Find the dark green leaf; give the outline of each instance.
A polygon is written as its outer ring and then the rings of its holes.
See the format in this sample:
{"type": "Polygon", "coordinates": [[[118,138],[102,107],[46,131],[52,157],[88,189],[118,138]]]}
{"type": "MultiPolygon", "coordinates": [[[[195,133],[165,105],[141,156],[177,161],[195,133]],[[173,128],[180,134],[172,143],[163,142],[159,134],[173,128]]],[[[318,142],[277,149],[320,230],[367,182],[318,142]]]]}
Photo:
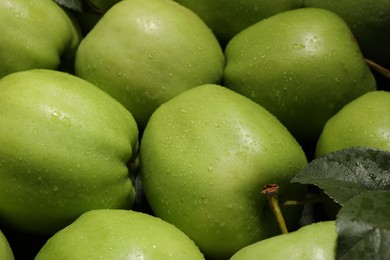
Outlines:
{"type": "Polygon", "coordinates": [[[376,259],[390,259],[390,191],[368,191],[349,200],[340,210],[337,217],[336,223],[338,235],[337,259],[367,259],[371,260],[376,259]]]}
{"type": "Polygon", "coordinates": [[[65,8],[80,12],[84,11],[83,10],[83,5],[82,0],[54,0],[56,3],[65,8]]]}
{"type": "Polygon", "coordinates": [[[370,190],[390,190],[390,152],[384,151],[379,149],[363,147],[354,147],[331,153],[323,156],[312,161],[292,179],[292,182],[298,182],[304,184],[313,184],[321,188],[332,198],[338,203],[342,205],[350,199],[355,196],[370,190]]]}
{"type": "Polygon", "coordinates": [[[84,6],[89,12],[102,15],[103,14],[108,11],[111,7],[120,1],[121,0],[84,0],[84,6]]]}

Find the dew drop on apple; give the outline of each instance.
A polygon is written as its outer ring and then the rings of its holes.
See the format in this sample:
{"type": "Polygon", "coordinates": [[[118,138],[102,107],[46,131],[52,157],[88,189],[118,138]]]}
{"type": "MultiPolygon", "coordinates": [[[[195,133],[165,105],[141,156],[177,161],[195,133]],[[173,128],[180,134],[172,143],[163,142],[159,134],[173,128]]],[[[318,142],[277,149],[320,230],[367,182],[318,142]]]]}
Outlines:
{"type": "Polygon", "coordinates": [[[305,48],[305,45],[297,43],[295,43],[292,45],[293,49],[300,50],[305,48]]]}
{"type": "Polygon", "coordinates": [[[145,258],[143,254],[138,253],[135,255],[130,257],[133,257],[131,259],[135,258],[133,259],[137,260],[144,260],[145,258]]]}
{"type": "Polygon", "coordinates": [[[255,89],[252,89],[250,95],[251,98],[255,98],[256,94],[256,93],[255,89]]]}

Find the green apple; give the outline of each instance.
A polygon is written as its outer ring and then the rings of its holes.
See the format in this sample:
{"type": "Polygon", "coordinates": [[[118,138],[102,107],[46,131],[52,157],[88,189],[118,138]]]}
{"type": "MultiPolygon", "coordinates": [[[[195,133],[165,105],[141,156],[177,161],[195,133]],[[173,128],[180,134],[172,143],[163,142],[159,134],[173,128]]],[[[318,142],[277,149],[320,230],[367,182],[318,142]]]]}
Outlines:
{"type": "Polygon", "coordinates": [[[337,112],[346,103],[367,92],[376,89],[376,82],[347,24],[338,16],[327,10],[315,8],[302,8],[274,15],[255,24],[241,32],[231,40],[226,48],[226,66],[224,74],[224,85],[241,94],[247,96],[267,109],[277,117],[290,131],[303,146],[310,146],[315,144],[322,129],[327,120],[337,112]]]}
{"type": "MultiPolygon", "coordinates": [[[[373,91],[367,93],[345,105],[341,110],[328,120],[324,127],[317,144],[315,152],[315,157],[319,157],[332,152],[352,147],[372,147],[390,151],[390,119],[388,115],[390,114],[390,92],[384,91],[373,91]]],[[[327,197],[323,203],[325,210],[331,218],[335,218],[341,206],[333,201],[333,199],[327,197]]]]}
{"type": "Polygon", "coordinates": [[[180,230],[174,226],[154,216],[139,212],[129,210],[111,209],[101,209],[99,210],[92,210],[85,213],[72,223],[52,236],[40,250],[36,256],[35,260],[70,259],[74,260],[97,259],[171,259],[200,260],[205,258],[199,249],[191,239],[180,230]]]}
{"type": "Polygon", "coordinates": [[[260,241],[239,250],[230,260],[256,260],[260,259],[275,260],[285,259],[292,260],[334,260],[336,256],[337,235],[335,221],[324,221],[310,224],[302,227],[298,230],[287,234],[278,235],[268,239],[260,241]]]}
{"type": "MultiPolygon", "coordinates": [[[[308,163],[301,147],[289,132],[275,117],[262,107],[249,99],[224,87],[213,84],[205,84],[193,88],[182,93],[163,104],[153,113],[142,136],[140,148],[140,171],[145,194],[151,208],[156,215],[180,228],[197,244],[208,259],[226,259],[241,248],[261,239],[280,233],[266,198],[261,192],[265,185],[275,183],[280,186],[279,195],[281,199],[300,199],[305,192],[305,185],[290,185],[291,178],[308,163]]],[[[287,208],[282,208],[290,227],[295,228],[302,208],[287,208]]]]}
{"type": "Polygon", "coordinates": [[[213,31],[222,45],[225,45],[234,35],[253,24],[263,19],[284,11],[298,8],[302,6],[304,0],[281,0],[277,1],[271,0],[250,0],[242,1],[220,0],[215,0],[211,1],[207,0],[175,0],[175,1],[192,10],[200,16],[213,31]]]}
{"type": "Polygon", "coordinates": [[[215,83],[221,80],[224,64],[224,54],[214,34],[198,16],[190,10],[171,0],[124,0],[116,4],[106,12],[96,25],[82,41],[76,55],[75,71],[78,76],[91,82],[105,91],[125,106],[133,115],[140,129],[144,128],[152,112],[161,104],[178,94],[188,89],[204,83],[215,83]]]}
{"type": "Polygon", "coordinates": [[[390,92],[386,91],[371,91],[352,101],[346,105],[326,123],[318,141],[316,148],[316,158],[329,153],[351,147],[360,146],[377,148],[390,151],[390,92]]]}
{"type": "Polygon", "coordinates": [[[52,0],[42,0],[38,1],[22,0],[2,0],[0,3],[0,32],[1,36],[0,43],[0,78],[11,73],[19,71],[38,68],[49,69],[59,69],[62,60],[73,63],[76,49],[81,39],[80,33],[75,23],[63,9],[52,0]]]}
{"type": "Polygon", "coordinates": [[[4,235],[2,231],[0,229],[0,259],[3,260],[14,260],[14,256],[11,248],[9,243],[7,239],[4,235]]]}
{"type": "Polygon", "coordinates": [[[351,29],[358,42],[361,49],[365,57],[374,61],[384,66],[390,66],[390,52],[389,48],[390,44],[390,1],[386,0],[378,0],[374,1],[370,0],[340,0],[334,1],[326,0],[305,0],[305,6],[323,8],[331,11],[337,14],[344,19],[351,29]]]}
{"type": "Polygon", "coordinates": [[[37,69],[10,74],[0,79],[0,222],[14,229],[33,234],[51,234],[68,224],[87,210],[101,208],[130,208],[134,200],[135,192],[127,165],[137,154],[138,144],[138,130],[134,118],[120,103],[98,88],[86,81],[66,73],[51,70],[37,69]]]}

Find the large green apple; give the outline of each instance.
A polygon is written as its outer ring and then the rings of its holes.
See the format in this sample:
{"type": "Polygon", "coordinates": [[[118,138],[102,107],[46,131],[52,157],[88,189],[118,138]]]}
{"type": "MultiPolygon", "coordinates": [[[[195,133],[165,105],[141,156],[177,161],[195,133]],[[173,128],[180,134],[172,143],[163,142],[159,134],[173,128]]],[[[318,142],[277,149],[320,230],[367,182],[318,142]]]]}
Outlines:
{"type": "Polygon", "coordinates": [[[137,154],[138,144],[138,130],[134,118],[122,105],[107,94],[88,82],[66,73],[50,70],[32,70],[9,74],[0,80],[0,223],[26,233],[41,234],[51,234],[68,224],[85,211],[98,208],[130,208],[134,200],[135,192],[127,165],[130,160],[137,154]]]}
{"type": "Polygon", "coordinates": [[[281,0],[277,1],[271,0],[249,0],[243,1],[221,0],[174,0],[192,10],[200,16],[213,31],[223,46],[235,35],[244,29],[257,22],[263,19],[284,11],[298,8],[302,6],[304,0],[281,0]]]}
{"type": "Polygon", "coordinates": [[[287,259],[290,260],[334,260],[336,255],[337,235],[335,221],[324,221],[310,224],[302,227],[298,230],[287,234],[280,235],[264,240],[258,242],[248,246],[238,251],[230,260],[256,260],[260,259],[275,260],[287,259]]]}
{"type": "Polygon", "coordinates": [[[345,148],[360,146],[377,148],[390,151],[390,92],[386,91],[373,91],[367,93],[345,105],[338,113],[328,120],[319,138],[316,149],[316,158],[328,153],[344,149],[345,148]]]}
{"type": "Polygon", "coordinates": [[[35,260],[70,259],[74,260],[97,259],[171,259],[200,260],[205,258],[193,241],[179,229],[172,225],[156,217],[147,214],[129,210],[111,209],[101,209],[99,210],[92,210],[83,214],[74,222],[52,236],[41,249],[36,256],[35,260]]]}
{"type": "Polygon", "coordinates": [[[14,260],[14,256],[11,248],[9,243],[8,242],[7,238],[6,238],[1,230],[0,231],[0,259],[3,260],[14,260]]]}
{"type": "Polygon", "coordinates": [[[198,16],[190,10],[171,0],[124,0],[116,4],[108,10],[86,37],[82,41],[77,52],[75,68],[77,75],[93,83],[111,95],[126,107],[134,116],[140,129],[144,128],[152,112],[161,104],[178,94],[188,89],[204,83],[215,83],[221,80],[224,64],[224,57],[223,52],[214,34],[198,16]]]}
{"type": "Polygon", "coordinates": [[[361,49],[365,57],[374,61],[384,66],[390,66],[390,13],[390,1],[386,0],[378,0],[374,1],[370,0],[339,0],[335,1],[329,0],[305,0],[305,6],[310,7],[317,7],[329,10],[337,14],[344,19],[351,29],[358,42],[361,49]]]}
{"type": "MultiPolygon", "coordinates": [[[[159,217],[175,225],[189,235],[209,259],[226,259],[241,248],[256,241],[280,233],[268,204],[266,196],[260,193],[266,184],[277,183],[280,187],[280,199],[300,199],[305,192],[305,186],[295,186],[290,184],[291,178],[308,163],[305,154],[298,143],[288,131],[275,117],[262,107],[249,99],[222,86],[211,84],[205,84],[186,91],[160,106],[153,114],[142,136],[140,150],[140,161],[141,177],[146,197],[154,213],[159,217]]],[[[290,226],[294,229],[301,212],[301,208],[283,208],[290,226]]]]}
{"type": "Polygon", "coordinates": [[[376,83],[348,26],[340,17],[327,10],[315,8],[302,8],[278,14],[261,21],[238,34],[229,43],[226,49],[226,68],[224,74],[224,85],[250,98],[263,106],[276,116],[290,131],[303,146],[310,146],[315,143],[326,121],[338,111],[345,104],[368,91],[376,89],[376,83]]]}
{"type": "Polygon", "coordinates": [[[81,37],[77,27],[65,11],[52,0],[41,0],[37,1],[23,0],[2,0],[0,3],[0,61],[0,78],[8,74],[19,71],[38,68],[51,69],[58,69],[62,61],[70,63],[74,63],[74,56],[81,37]]]}

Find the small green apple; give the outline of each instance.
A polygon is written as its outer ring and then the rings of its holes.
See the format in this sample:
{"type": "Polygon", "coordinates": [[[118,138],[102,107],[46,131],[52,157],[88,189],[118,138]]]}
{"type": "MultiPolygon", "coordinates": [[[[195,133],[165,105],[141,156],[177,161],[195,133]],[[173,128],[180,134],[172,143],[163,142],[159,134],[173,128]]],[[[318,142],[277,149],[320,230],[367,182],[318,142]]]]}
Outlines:
{"type": "Polygon", "coordinates": [[[390,29],[390,1],[386,0],[378,0],[374,1],[370,0],[339,0],[335,1],[313,0],[305,0],[305,7],[315,7],[327,9],[337,14],[344,19],[351,29],[358,42],[361,49],[365,57],[374,61],[384,66],[390,66],[390,29]]]}
{"type": "Polygon", "coordinates": [[[347,24],[338,16],[327,10],[315,8],[301,8],[274,15],[255,24],[236,35],[228,44],[226,48],[226,67],[224,73],[224,85],[235,91],[248,97],[260,104],[276,116],[290,131],[303,146],[315,144],[322,129],[328,119],[332,116],[344,105],[355,98],[369,91],[376,89],[376,82],[347,24]]]}
{"type": "Polygon", "coordinates": [[[137,154],[138,144],[138,130],[134,118],[122,105],[107,94],[88,82],[64,72],[40,69],[13,73],[0,79],[0,223],[26,233],[39,234],[51,234],[68,224],[85,211],[98,208],[130,208],[134,200],[135,190],[129,177],[128,162],[137,154]]]}
{"type": "Polygon", "coordinates": [[[14,260],[14,256],[11,248],[9,243],[8,242],[7,238],[6,238],[1,230],[0,231],[0,259],[3,260],[14,260]]]}
{"type": "Polygon", "coordinates": [[[92,210],[85,213],[72,223],[52,236],[41,249],[36,256],[35,260],[70,259],[74,260],[97,259],[170,259],[201,260],[205,258],[199,249],[191,239],[180,230],[174,226],[154,216],[139,212],[129,210],[111,209],[101,209],[99,210],[92,210]]]}
{"type": "Polygon", "coordinates": [[[91,82],[111,95],[126,107],[134,116],[140,129],[144,128],[152,112],[161,104],[183,91],[201,84],[219,82],[222,76],[224,64],[224,57],[223,52],[214,34],[198,16],[190,10],[171,0],[124,0],[116,4],[105,13],[95,26],[82,41],[76,55],[75,71],[76,75],[91,82]]]}
{"type": "MultiPolygon", "coordinates": [[[[352,147],[372,147],[390,151],[390,119],[388,115],[390,114],[390,92],[384,91],[372,91],[361,96],[347,104],[326,123],[318,141],[315,152],[315,157],[319,157],[332,152],[352,147]]],[[[341,206],[327,196],[323,203],[325,209],[330,218],[335,218],[341,206]]]]}
{"type": "MultiPolygon", "coordinates": [[[[140,150],[140,163],[141,177],[146,197],[155,215],[175,225],[186,233],[200,248],[208,259],[227,259],[242,247],[280,232],[266,198],[261,192],[266,184],[275,183],[280,186],[280,199],[301,199],[306,190],[304,185],[295,186],[290,183],[292,177],[308,163],[301,147],[284,126],[264,108],[247,98],[222,86],[211,84],[205,84],[186,91],[163,104],[153,113],[142,136],[140,150]]],[[[290,227],[295,228],[302,208],[283,208],[290,227]]]]}
{"type": "Polygon", "coordinates": [[[386,91],[371,91],[352,101],[346,105],[326,123],[318,141],[316,149],[316,158],[328,153],[351,147],[361,146],[377,148],[390,151],[390,92],[386,91]]]}
{"type": "Polygon", "coordinates": [[[335,221],[325,221],[310,224],[302,227],[296,231],[286,234],[275,236],[271,238],[260,241],[239,250],[230,260],[256,260],[260,259],[275,260],[285,259],[292,260],[334,260],[336,255],[336,247],[337,235],[335,221]]]}
{"type": "Polygon", "coordinates": [[[61,63],[61,59],[71,61],[73,64],[76,50],[81,38],[78,28],[65,11],[52,0],[42,0],[38,1],[22,0],[2,0],[0,3],[0,32],[1,36],[0,41],[0,78],[11,73],[19,71],[38,68],[51,69],[58,69],[61,63]]]}
{"type": "Polygon", "coordinates": [[[223,46],[235,35],[244,29],[257,22],[263,19],[284,11],[298,8],[302,6],[304,0],[281,0],[277,1],[271,0],[250,0],[242,1],[220,0],[175,0],[175,1],[192,10],[200,16],[213,31],[223,46]]]}

